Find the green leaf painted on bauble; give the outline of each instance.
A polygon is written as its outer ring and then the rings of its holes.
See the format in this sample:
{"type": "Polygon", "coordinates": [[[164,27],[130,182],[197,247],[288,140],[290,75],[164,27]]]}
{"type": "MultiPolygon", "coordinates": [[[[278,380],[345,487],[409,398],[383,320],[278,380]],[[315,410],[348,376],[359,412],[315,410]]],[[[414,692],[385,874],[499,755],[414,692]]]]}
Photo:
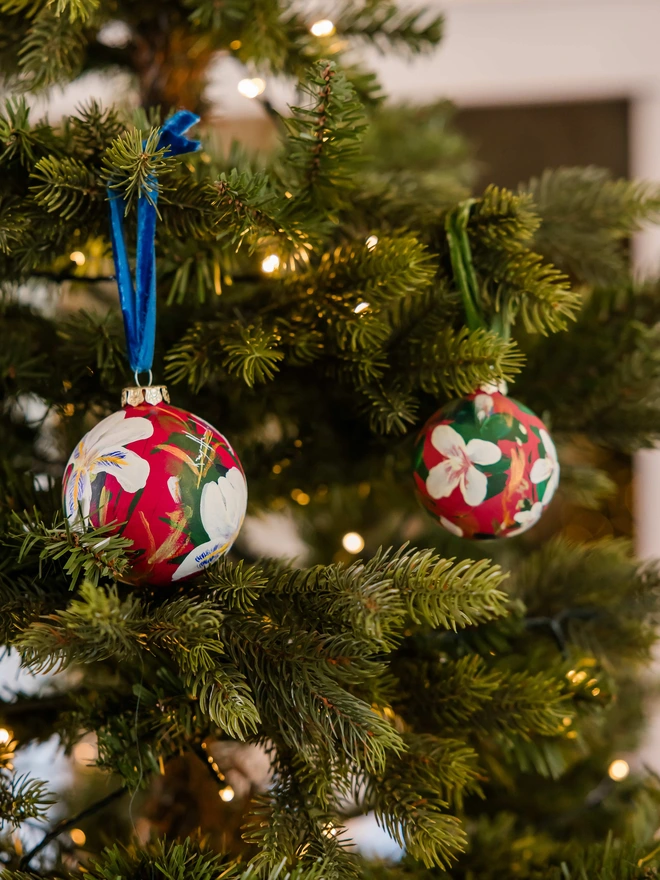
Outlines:
{"type": "Polygon", "coordinates": [[[424,463],[423,456],[425,441],[425,437],[422,437],[415,447],[413,457],[413,467],[415,471],[421,475],[421,468],[425,466],[424,463]]]}
{"type": "Polygon", "coordinates": [[[510,457],[504,455],[495,463],[487,465],[475,465],[475,467],[487,476],[493,474],[508,473],[511,463],[510,457]]]}
{"type": "Polygon", "coordinates": [[[466,443],[473,439],[481,437],[481,425],[476,418],[475,410],[471,402],[462,401],[460,409],[455,413],[450,426],[463,438],[466,443]]]}
{"type": "Polygon", "coordinates": [[[488,477],[487,492],[485,500],[487,500],[503,492],[506,486],[508,478],[508,472],[497,472],[488,477]]]}
{"type": "Polygon", "coordinates": [[[481,425],[481,431],[480,435],[481,439],[495,443],[504,439],[514,439],[518,429],[518,422],[511,415],[500,413],[495,413],[484,420],[481,425]]]}
{"type": "Polygon", "coordinates": [[[536,487],[539,500],[542,501],[545,497],[545,493],[549,482],[549,478],[539,483],[536,486],[536,487]]]}
{"type": "Polygon", "coordinates": [[[481,439],[480,426],[468,423],[460,424],[462,423],[455,423],[450,426],[462,437],[466,444],[473,439],[481,439]]]}

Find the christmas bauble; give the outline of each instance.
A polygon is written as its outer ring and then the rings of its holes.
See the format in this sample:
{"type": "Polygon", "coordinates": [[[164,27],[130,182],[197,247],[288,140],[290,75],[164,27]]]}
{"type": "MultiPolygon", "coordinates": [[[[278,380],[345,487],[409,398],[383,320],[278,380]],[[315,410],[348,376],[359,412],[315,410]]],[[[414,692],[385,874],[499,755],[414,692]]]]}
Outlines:
{"type": "Polygon", "coordinates": [[[66,467],[63,483],[64,511],[72,528],[80,529],[88,524],[93,527],[116,524],[113,534],[118,533],[132,541],[132,565],[126,580],[132,583],[163,585],[192,577],[225,554],[233,544],[242,525],[247,505],[247,486],[240,461],[225,437],[203,419],[169,404],[165,388],[125,389],[123,409],[102,420],[85,435],[75,448],[66,467]]]}
{"type": "Polygon", "coordinates": [[[414,478],[419,499],[431,515],[449,532],[462,537],[486,539],[518,535],[532,527],[540,518],[555,492],[559,479],[559,467],[555,447],[543,422],[529,409],[500,391],[488,388],[448,404],[431,417],[419,435],[416,448],[414,478]]]}

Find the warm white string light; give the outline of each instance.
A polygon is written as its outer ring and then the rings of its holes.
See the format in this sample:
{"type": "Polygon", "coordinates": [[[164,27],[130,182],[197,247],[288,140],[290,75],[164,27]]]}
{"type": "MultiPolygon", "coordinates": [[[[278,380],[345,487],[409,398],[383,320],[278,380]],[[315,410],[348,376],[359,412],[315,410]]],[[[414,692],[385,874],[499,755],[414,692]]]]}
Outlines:
{"type": "Polygon", "coordinates": [[[131,40],[133,35],[131,29],[125,22],[118,20],[111,20],[104,24],[99,30],[96,35],[96,40],[103,45],[112,48],[125,48],[131,40]]]}
{"type": "Polygon", "coordinates": [[[349,532],[344,535],[342,539],[342,545],[347,552],[354,554],[361,552],[365,545],[364,537],[356,532],[349,532]]]}
{"type": "Polygon", "coordinates": [[[379,242],[378,236],[372,234],[367,238],[365,243],[367,248],[370,250],[373,250],[379,242]]]}
{"type": "Polygon", "coordinates": [[[83,830],[78,828],[74,828],[69,832],[72,842],[77,846],[83,846],[86,842],[86,835],[83,830]]]}
{"type": "Polygon", "coordinates": [[[370,304],[364,301],[357,304],[353,310],[355,314],[359,314],[363,312],[369,308],[370,304]]]}
{"type": "Polygon", "coordinates": [[[616,759],[609,764],[608,774],[613,781],[623,781],[629,775],[630,769],[629,764],[623,759],[616,759]]]}
{"type": "Polygon", "coordinates": [[[269,254],[263,259],[261,264],[261,268],[263,272],[269,274],[275,272],[280,266],[280,257],[276,254],[269,254]]]}
{"type": "Polygon", "coordinates": [[[233,800],[235,796],[234,788],[228,785],[218,792],[220,797],[224,802],[229,802],[233,800]]]}
{"type": "Polygon", "coordinates": [[[70,254],[70,258],[76,265],[81,266],[85,264],[86,260],[85,254],[80,251],[75,251],[70,254]]]}
{"type": "Polygon", "coordinates": [[[253,78],[248,78],[240,80],[237,87],[240,94],[250,99],[254,99],[264,91],[267,83],[262,79],[258,77],[253,78]]]}
{"type": "Polygon", "coordinates": [[[313,35],[317,37],[324,37],[333,35],[336,30],[334,23],[328,19],[323,19],[315,22],[311,25],[310,30],[313,35]]]}
{"type": "Polygon", "coordinates": [[[11,740],[12,736],[11,732],[5,728],[0,728],[0,745],[4,745],[8,744],[11,740]]]}

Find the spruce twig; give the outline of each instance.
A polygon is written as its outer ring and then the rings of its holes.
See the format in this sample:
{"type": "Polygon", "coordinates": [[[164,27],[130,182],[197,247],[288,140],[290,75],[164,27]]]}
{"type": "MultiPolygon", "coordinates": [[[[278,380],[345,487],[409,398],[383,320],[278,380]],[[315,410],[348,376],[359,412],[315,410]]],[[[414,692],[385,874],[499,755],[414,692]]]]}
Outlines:
{"type": "Polygon", "coordinates": [[[80,811],[72,817],[59,822],[30,850],[23,856],[19,864],[19,870],[26,870],[33,858],[53,840],[63,833],[72,829],[82,820],[97,813],[115,801],[128,790],[124,787],[117,789],[80,811]]]}

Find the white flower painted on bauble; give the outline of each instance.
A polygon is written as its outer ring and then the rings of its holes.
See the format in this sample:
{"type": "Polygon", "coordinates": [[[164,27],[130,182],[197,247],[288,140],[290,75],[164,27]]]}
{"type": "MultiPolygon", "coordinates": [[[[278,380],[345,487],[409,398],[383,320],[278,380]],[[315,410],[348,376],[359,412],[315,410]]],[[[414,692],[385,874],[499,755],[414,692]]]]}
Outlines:
{"type": "Polygon", "coordinates": [[[529,529],[539,521],[542,515],[544,507],[542,503],[537,501],[527,510],[520,510],[514,514],[514,520],[519,524],[519,528],[514,529],[506,532],[506,537],[512,537],[521,534],[529,529]]]}
{"type": "Polygon", "coordinates": [[[191,551],[177,568],[172,579],[175,581],[195,574],[219,559],[231,547],[241,528],[247,507],[247,487],[245,479],[240,469],[233,466],[227,473],[216,481],[208,482],[203,486],[200,505],[200,513],[202,524],[210,540],[191,551]]]}
{"type": "Polygon", "coordinates": [[[476,417],[480,423],[492,414],[494,407],[494,402],[492,397],[490,394],[480,393],[475,396],[473,401],[476,417]]]}
{"type": "Polygon", "coordinates": [[[541,428],[540,433],[541,439],[546,452],[546,457],[538,459],[534,462],[530,472],[530,479],[532,483],[536,485],[548,480],[542,500],[543,506],[547,506],[551,500],[557,488],[559,482],[560,468],[555,447],[553,442],[545,429],[541,428]]]}
{"type": "Polygon", "coordinates": [[[483,502],[487,493],[487,476],[477,469],[475,465],[492,465],[501,459],[501,451],[495,443],[475,438],[466,443],[459,433],[448,425],[439,425],[432,431],[431,442],[435,449],[445,456],[445,460],[430,469],[426,482],[426,489],[431,498],[438,499],[449,496],[458,486],[465,501],[469,506],[477,506],[483,502]]]}
{"type": "Polygon", "coordinates": [[[100,473],[113,474],[125,492],[135,493],[146,485],[150,470],[149,463],[135,452],[126,448],[129,444],[152,437],[154,428],[150,420],[141,417],[127,418],[125,411],[119,410],[101,421],[82,438],[72,453],[67,466],[72,465],[66,484],[65,504],[67,517],[71,527],[79,529],[88,522],[92,496],[92,485],[94,477],[100,473]]]}
{"type": "Polygon", "coordinates": [[[457,525],[450,520],[440,515],[439,520],[440,524],[449,532],[454,535],[458,537],[463,537],[463,530],[457,525]]]}
{"type": "Polygon", "coordinates": [[[173,500],[177,505],[181,504],[182,498],[179,477],[177,476],[170,476],[167,481],[167,486],[171,496],[173,500]]]}

